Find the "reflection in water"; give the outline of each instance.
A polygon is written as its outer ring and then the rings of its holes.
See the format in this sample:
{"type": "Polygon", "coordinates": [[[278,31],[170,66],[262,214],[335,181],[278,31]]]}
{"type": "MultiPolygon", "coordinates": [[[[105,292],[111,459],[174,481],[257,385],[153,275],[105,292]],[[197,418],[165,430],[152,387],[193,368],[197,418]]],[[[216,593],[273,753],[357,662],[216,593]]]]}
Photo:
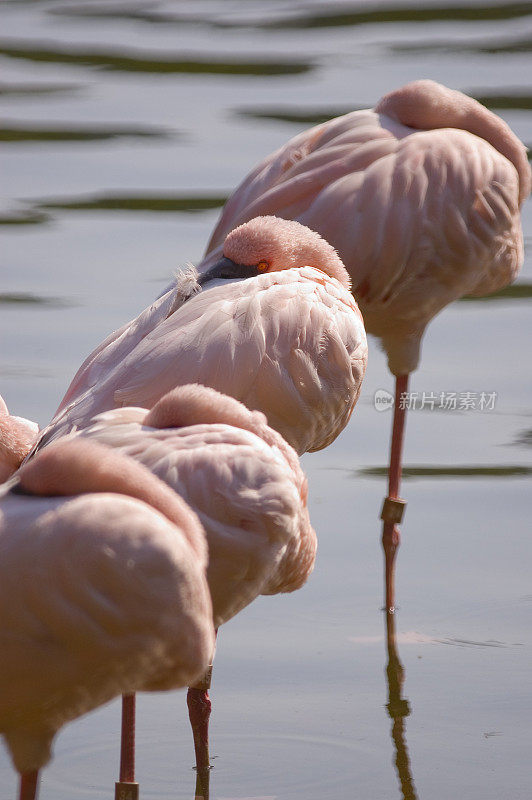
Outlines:
{"type": "Polygon", "coordinates": [[[210,790],[210,773],[211,767],[205,767],[199,768],[195,768],[196,776],[194,800],[209,800],[210,790]]]}
{"type": "MultiPolygon", "coordinates": [[[[523,465],[493,466],[482,466],[477,465],[457,467],[445,466],[439,467],[431,466],[403,467],[402,478],[438,478],[442,477],[461,478],[510,477],[519,477],[532,475],[532,467],[523,465]]],[[[353,473],[355,476],[376,477],[380,478],[388,476],[388,467],[370,467],[358,470],[353,473]]]]}
{"type": "Polygon", "coordinates": [[[386,671],[388,690],[388,702],[386,706],[389,715],[392,720],[391,734],[395,750],[395,764],[400,783],[403,800],[417,800],[415,788],[411,773],[409,757],[406,741],[405,718],[410,715],[410,707],[407,699],[402,697],[402,691],[405,678],[405,672],[397,651],[394,613],[385,612],[386,628],[386,636],[388,660],[386,671]]]}

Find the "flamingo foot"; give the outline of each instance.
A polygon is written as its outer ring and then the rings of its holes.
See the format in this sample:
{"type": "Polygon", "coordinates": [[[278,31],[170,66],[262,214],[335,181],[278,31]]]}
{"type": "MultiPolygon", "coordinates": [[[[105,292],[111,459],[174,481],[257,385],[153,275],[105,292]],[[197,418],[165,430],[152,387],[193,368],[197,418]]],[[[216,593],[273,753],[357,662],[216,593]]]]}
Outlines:
{"type": "Polygon", "coordinates": [[[189,717],[193,733],[196,762],[196,800],[209,800],[209,775],[211,767],[209,757],[209,722],[212,706],[208,691],[210,684],[212,669],[210,667],[202,682],[195,687],[189,687],[187,695],[187,702],[189,713],[189,717]]]}
{"type": "Polygon", "coordinates": [[[37,770],[33,770],[21,774],[20,779],[19,800],[36,800],[38,791],[39,771],[37,770]]]}

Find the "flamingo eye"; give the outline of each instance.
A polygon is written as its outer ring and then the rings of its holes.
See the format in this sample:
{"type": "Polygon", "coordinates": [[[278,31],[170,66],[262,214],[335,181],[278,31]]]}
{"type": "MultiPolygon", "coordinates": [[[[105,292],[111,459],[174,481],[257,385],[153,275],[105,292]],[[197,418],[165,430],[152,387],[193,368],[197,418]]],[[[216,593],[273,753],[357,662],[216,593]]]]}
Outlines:
{"type": "Polygon", "coordinates": [[[266,271],[269,267],[269,265],[267,261],[260,261],[257,265],[257,269],[260,271],[266,271]]]}

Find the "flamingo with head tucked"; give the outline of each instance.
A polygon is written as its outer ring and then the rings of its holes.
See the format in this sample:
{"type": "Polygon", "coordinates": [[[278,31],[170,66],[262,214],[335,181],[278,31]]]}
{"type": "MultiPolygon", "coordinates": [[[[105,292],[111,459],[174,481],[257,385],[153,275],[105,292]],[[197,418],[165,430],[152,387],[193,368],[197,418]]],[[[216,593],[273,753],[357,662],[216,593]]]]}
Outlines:
{"type": "MultiPolygon", "coordinates": [[[[303,585],[313,568],[316,549],[316,536],[310,524],[307,506],[307,482],[295,452],[277,432],[268,426],[262,413],[250,410],[234,399],[204,386],[192,385],[177,388],[159,400],[149,412],[140,408],[115,409],[97,416],[78,436],[108,445],[139,461],[178,493],[197,514],[205,530],[208,548],[207,578],[213,605],[215,628],[232,617],[259,595],[294,591],[303,585]]],[[[210,713],[208,684],[189,688],[188,700],[195,744],[199,786],[197,794],[202,794],[209,777],[208,724],[210,713]]]]}
{"type": "MultiPolygon", "coordinates": [[[[4,689],[0,697],[0,727],[17,770],[21,773],[20,800],[35,800],[39,770],[50,760],[52,740],[62,725],[121,694],[142,690],[164,690],[187,685],[207,668],[214,644],[211,603],[205,577],[206,547],[201,523],[185,502],[140,464],[98,443],[79,440],[54,443],[18,472],[18,476],[0,490],[0,619],[0,684],[4,689]]],[[[124,791],[134,775],[122,775],[124,791]]]]}
{"type": "Polygon", "coordinates": [[[38,436],[39,430],[37,423],[17,416],[10,415],[6,403],[0,395],[0,483],[8,479],[20,465],[33,446],[38,436]]]}
{"type": "Polygon", "coordinates": [[[386,95],[371,109],[352,112],[302,132],[261,162],[242,182],[225,205],[198,270],[206,272],[219,257],[228,232],[257,215],[270,214],[300,221],[325,237],[337,250],[350,275],[367,331],[379,337],[396,381],[388,495],[383,508],[383,541],[386,558],[386,608],[394,608],[394,565],[404,501],[399,500],[402,443],[406,408],[401,399],[407,392],[409,374],[418,367],[421,341],[428,322],[450,302],[464,295],[484,295],[504,287],[516,277],[524,256],[519,208],[531,191],[531,171],[525,147],[504,121],[470,97],[429,80],[419,80],[386,95]]]}
{"type": "Polygon", "coordinates": [[[222,257],[201,277],[189,274],[136,319],[110,337],[82,364],[53,420],[41,436],[40,446],[75,427],[84,428],[96,413],[129,404],[151,408],[162,395],[178,385],[195,382],[210,386],[265,414],[270,425],[282,434],[298,453],[323,448],[333,441],[348,421],[360,392],[367,359],[367,344],[361,316],[349,290],[350,279],[335,250],[317,234],[296,222],[263,216],[239,227],[226,238],[222,257]]]}

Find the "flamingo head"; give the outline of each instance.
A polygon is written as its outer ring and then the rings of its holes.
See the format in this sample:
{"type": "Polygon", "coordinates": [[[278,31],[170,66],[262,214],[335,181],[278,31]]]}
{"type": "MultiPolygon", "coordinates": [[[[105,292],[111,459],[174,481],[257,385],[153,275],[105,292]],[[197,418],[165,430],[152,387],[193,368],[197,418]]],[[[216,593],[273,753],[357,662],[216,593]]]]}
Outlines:
{"type": "Polygon", "coordinates": [[[175,388],[160,399],[147,414],[143,422],[145,426],[163,429],[168,428],[176,428],[202,424],[224,424],[251,431],[256,433],[267,424],[265,415],[258,411],[251,411],[236,399],[223,394],[209,387],[197,384],[187,384],[175,388]]]}
{"type": "Polygon", "coordinates": [[[350,278],[336,250],[316,232],[294,220],[287,220],[271,216],[261,216],[253,219],[232,230],[225,239],[222,256],[198,281],[203,284],[214,278],[244,278],[253,277],[264,273],[308,266],[315,267],[338,280],[345,288],[350,288],[350,278]]]}

